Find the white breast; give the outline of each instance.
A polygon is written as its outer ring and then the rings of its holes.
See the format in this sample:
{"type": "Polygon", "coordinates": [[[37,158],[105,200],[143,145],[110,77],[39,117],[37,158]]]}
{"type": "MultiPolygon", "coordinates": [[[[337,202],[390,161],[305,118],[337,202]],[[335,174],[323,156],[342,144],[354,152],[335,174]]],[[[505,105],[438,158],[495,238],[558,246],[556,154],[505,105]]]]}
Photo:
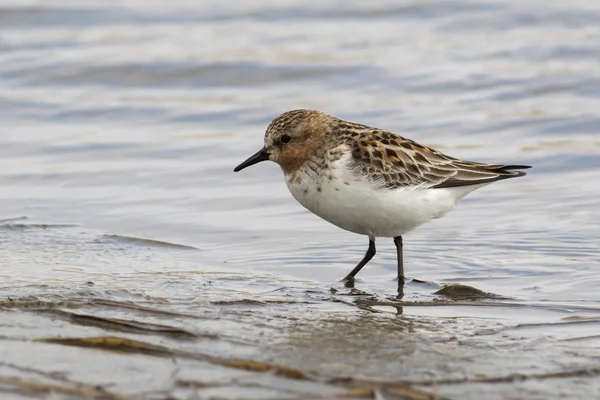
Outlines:
{"type": "Polygon", "coordinates": [[[376,189],[372,183],[365,179],[359,179],[346,167],[349,155],[331,164],[331,174],[298,173],[294,176],[286,176],[286,183],[294,198],[307,209],[327,221],[341,228],[355,233],[377,237],[394,237],[402,235],[411,230],[432,219],[441,217],[451,210],[462,197],[485,184],[452,188],[432,189],[422,189],[412,188],[389,190],[376,189]]]}

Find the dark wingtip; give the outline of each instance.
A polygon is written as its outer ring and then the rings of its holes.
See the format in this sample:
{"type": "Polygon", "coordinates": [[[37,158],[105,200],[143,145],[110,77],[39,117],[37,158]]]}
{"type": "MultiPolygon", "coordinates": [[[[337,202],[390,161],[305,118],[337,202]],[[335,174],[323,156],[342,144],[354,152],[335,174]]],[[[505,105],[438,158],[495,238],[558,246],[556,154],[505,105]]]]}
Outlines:
{"type": "Polygon", "coordinates": [[[525,165],[503,165],[502,167],[495,170],[495,171],[500,173],[504,173],[506,175],[500,175],[497,180],[520,177],[525,176],[527,173],[523,171],[519,171],[519,170],[532,168],[531,166],[525,165]]]}
{"type": "Polygon", "coordinates": [[[510,174],[505,176],[505,178],[519,177],[524,176],[528,173],[521,171],[517,171],[519,170],[526,169],[530,169],[531,167],[532,166],[524,165],[506,165],[496,171],[500,172],[504,172],[508,174],[510,174]]]}
{"type": "Polygon", "coordinates": [[[449,179],[437,185],[433,186],[433,188],[443,188],[475,185],[479,184],[495,182],[501,180],[524,176],[528,173],[517,170],[524,169],[528,169],[532,166],[522,165],[493,165],[488,167],[488,171],[497,174],[495,177],[488,178],[484,178],[477,180],[465,180],[449,179]]]}
{"type": "Polygon", "coordinates": [[[506,165],[501,168],[503,170],[515,170],[524,169],[528,169],[532,168],[532,166],[524,165],[506,165]]]}

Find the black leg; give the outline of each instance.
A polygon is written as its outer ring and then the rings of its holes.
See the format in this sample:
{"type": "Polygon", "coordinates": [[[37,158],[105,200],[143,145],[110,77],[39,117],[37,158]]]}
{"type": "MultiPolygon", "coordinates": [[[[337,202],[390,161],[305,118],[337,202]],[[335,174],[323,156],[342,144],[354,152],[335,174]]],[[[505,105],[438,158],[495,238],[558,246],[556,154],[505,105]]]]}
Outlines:
{"type": "Polygon", "coordinates": [[[401,236],[398,236],[394,238],[394,242],[396,246],[397,250],[397,264],[398,282],[399,286],[404,284],[405,280],[403,264],[403,240],[401,236]]]}
{"type": "Polygon", "coordinates": [[[348,281],[354,280],[355,275],[371,260],[376,253],[375,242],[374,237],[369,237],[369,246],[363,258],[359,263],[343,280],[348,281]]]}

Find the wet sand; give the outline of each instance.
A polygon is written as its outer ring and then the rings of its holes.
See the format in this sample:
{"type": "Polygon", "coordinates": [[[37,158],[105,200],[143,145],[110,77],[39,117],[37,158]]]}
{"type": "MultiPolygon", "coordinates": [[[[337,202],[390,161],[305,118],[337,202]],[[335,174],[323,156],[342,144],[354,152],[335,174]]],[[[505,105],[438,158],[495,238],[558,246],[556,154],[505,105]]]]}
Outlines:
{"type": "Polygon", "coordinates": [[[363,398],[394,399],[541,399],[586,398],[600,391],[599,208],[599,102],[600,8],[589,2],[416,2],[343,5],[327,1],[312,5],[293,1],[248,3],[172,1],[168,4],[129,1],[114,4],[60,1],[51,4],[0,0],[0,341],[0,398],[204,399],[363,398]],[[302,209],[289,195],[277,166],[266,163],[234,175],[232,169],[260,146],[267,123],[282,111],[299,107],[320,109],[347,119],[395,131],[462,159],[534,165],[526,177],[490,185],[468,196],[454,211],[405,237],[405,269],[410,281],[398,299],[393,242],[380,239],[376,256],[350,289],[338,281],[362,258],[368,239],[340,231],[302,209]]]}

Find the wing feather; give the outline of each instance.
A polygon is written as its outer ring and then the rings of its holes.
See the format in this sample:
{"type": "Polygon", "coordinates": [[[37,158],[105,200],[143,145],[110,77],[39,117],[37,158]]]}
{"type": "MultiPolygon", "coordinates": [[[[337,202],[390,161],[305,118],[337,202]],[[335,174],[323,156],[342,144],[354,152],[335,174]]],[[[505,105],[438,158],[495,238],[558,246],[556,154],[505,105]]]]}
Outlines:
{"type": "Polygon", "coordinates": [[[377,188],[386,189],[413,188],[411,189],[442,188],[476,185],[526,175],[519,169],[526,169],[531,167],[524,165],[507,165],[479,163],[456,159],[431,148],[420,144],[391,132],[360,126],[357,130],[361,133],[358,137],[354,135],[348,135],[350,145],[352,149],[352,158],[351,167],[356,173],[374,183],[377,188]]]}

